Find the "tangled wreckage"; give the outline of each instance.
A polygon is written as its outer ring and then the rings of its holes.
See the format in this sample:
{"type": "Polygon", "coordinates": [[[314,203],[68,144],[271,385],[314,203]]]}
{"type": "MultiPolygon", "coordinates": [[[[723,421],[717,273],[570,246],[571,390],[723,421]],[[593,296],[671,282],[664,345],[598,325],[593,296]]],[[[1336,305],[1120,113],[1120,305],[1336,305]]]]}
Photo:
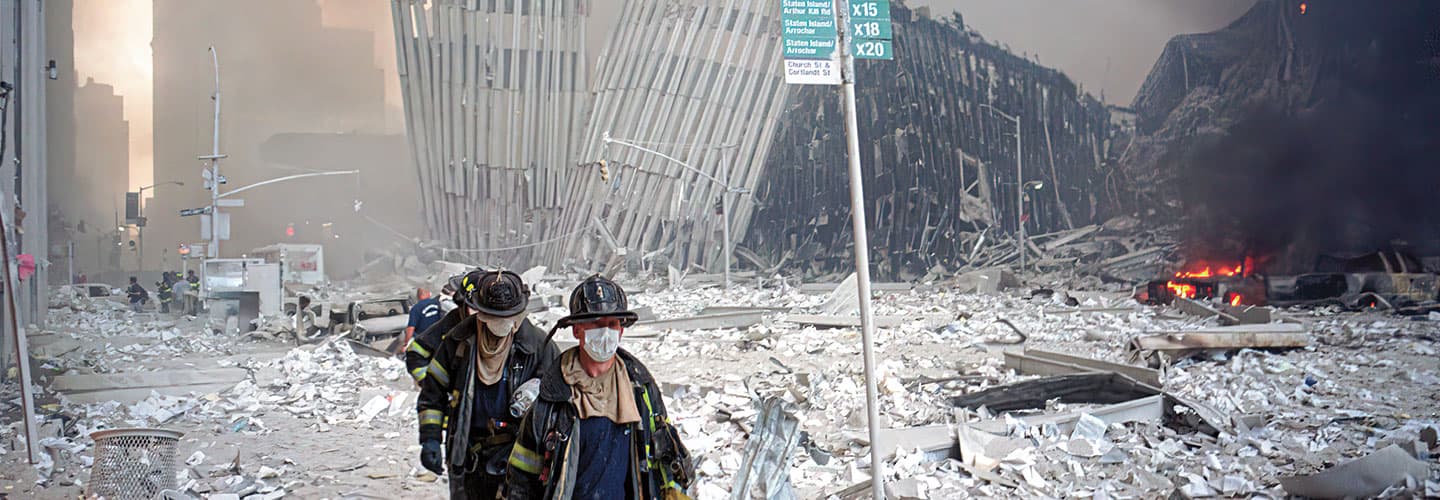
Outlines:
{"type": "MultiPolygon", "coordinates": [[[[620,9],[619,24],[602,50],[593,81],[577,71],[588,49],[574,36],[543,39],[521,36],[557,29],[567,34],[588,12],[573,3],[511,16],[503,5],[438,2],[428,9],[415,0],[397,0],[395,17],[413,152],[420,171],[427,220],[447,259],[478,262],[541,262],[557,269],[603,270],[620,268],[716,272],[723,267],[722,228],[729,222],[739,266],[757,270],[785,269],[816,277],[835,274],[848,263],[847,197],[844,177],[832,173],[844,161],[838,102],[832,89],[783,84],[776,0],[748,2],[739,7],[725,1],[627,0],[620,9]],[[503,26],[501,30],[456,33],[473,18],[503,26]],[[445,103],[456,102],[477,114],[447,114],[445,103]],[[515,121],[521,109],[555,119],[515,121]],[[421,64],[436,56],[444,65],[421,64]]],[[[984,257],[975,249],[1019,228],[1038,235],[1098,224],[1117,214],[1119,186],[1107,161],[1119,133],[1107,108],[1061,73],[1011,53],[966,28],[958,14],[943,19],[897,4],[892,10],[898,61],[860,63],[863,155],[878,277],[900,279],[972,267],[984,257]],[[1017,152],[1013,124],[988,111],[992,108],[1017,116],[1025,148],[1017,152]],[[1044,188],[1015,196],[1026,183],[1044,188]]]]}

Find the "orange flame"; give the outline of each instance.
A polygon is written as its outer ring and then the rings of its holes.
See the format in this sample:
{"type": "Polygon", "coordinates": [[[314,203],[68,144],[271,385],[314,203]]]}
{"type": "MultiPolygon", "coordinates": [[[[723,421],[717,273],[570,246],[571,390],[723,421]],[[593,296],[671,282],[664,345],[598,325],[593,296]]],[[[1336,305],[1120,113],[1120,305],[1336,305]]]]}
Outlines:
{"type": "Polygon", "coordinates": [[[1308,8],[1308,4],[1304,2],[1303,2],[1299,4],[1299,10],[1301,15],[1303,15],[1307,13],[1308,8]]]}
{"type": "Polygon", "coordinates": [[[1213,268],[1208,264],[1202,263],[1199,267],[1189,271],[1181,270],[1174,275],[1178,278],[1208,278],[1218,276],[1231,277],[1244,274],[1245,270],[1245,264],[1236,264],[1234,267],[1224,266],[1213,268]]]}
{"type": "Polygon", "coordinates": [[[1240,294],[1232,294],[1229,303],[1232,306],[1241,306],[1242,297],[1240,294]]]}
{"type": "Polygon", "coordinates": [[[1170,281],[1166,283],[1166,287],[1177,297],[1192,299],[1196,298],[1198,291],[1195,285],[1184,283],[1178,283],[1174,281],[1170,281]]]}

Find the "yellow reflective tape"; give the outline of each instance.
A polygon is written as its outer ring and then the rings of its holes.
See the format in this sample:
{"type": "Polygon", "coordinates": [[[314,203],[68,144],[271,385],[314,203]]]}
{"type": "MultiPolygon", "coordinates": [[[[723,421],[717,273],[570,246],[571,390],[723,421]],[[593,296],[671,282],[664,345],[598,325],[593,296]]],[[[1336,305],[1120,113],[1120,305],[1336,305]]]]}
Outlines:
{"type": "Polygon", "coordinates": [[[427,366],[418,367],[411,371],[412,376],[414,380],[418,382],[423,380],[426,376],[427,370],[427,366]]]}
{"type": "Polygon", "coordinates": [[[428,373],[434,376],[436,380],[440,382],[444,386],[450,386],[450,376],[447,370],[436,360],[432,359],[428,366],[428,373]]]}
{"type": "Polygon", "coordinates": [[[419,423],[421,426],[428,425],[441,425],[444,419],[444,413],[438,410],[424,410],[420,412],[419,419],[419,423]]]}
{"type": "Polygon", "coordinates": [[[656,418],[653,406],[651,402],[648,390],[642,390],[642,398],[651,417],[649,420],[649,429],[652,434],[656,431],[654,420],[656,418]]]}
{"type": "Polygon", "coordinates": [[[531,474],[540,474],[542,463],[542,459],[540,455],[532,451],[517,443],[513,448],[509,460],[509,464],[521,471],[531,474]]]}
{"type": "Polygon", "coordinates": [[[412,351],[418,354],[427,359],[431,357],[431,353],[422,345],[418,343],[416,339],[412,339],[407,347],[407,351],[412,351]]]}

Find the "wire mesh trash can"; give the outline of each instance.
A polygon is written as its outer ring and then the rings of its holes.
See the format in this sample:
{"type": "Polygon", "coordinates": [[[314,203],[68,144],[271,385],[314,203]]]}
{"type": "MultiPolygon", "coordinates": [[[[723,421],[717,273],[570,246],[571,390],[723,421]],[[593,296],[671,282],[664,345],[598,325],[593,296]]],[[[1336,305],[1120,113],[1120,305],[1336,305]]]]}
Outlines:
{"type": "Polygon", "coordinates": [[[175,488],[176,476],[175,458],[178,441],[183,433],[171,430],[144,428],[98,430],[90,435],[95,443],[94,460],[86,492],[86,498],[111,500],[152,499],[165,490],[175,488]]]}

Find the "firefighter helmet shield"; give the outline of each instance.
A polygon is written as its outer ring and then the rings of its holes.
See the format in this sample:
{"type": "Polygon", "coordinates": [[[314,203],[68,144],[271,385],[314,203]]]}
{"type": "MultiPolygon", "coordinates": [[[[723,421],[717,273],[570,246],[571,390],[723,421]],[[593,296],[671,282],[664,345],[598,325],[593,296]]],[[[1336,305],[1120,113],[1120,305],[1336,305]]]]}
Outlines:
{"type": "Polygon", "coordinates": [[[525,311],[529,303],[529,291],[518,274],[508,271],[491,271],[487,272],[473,271],[464,278],[457,293],[468,307],[488,316],[504,318],[517,315],[525,311]]]}
{"type": "Polygon", "coordinates": [[[637,314],[629,310],[627,297],[623,289],[612,281],[598,275],[592,275],[574,289],[569,300],[570,315],[557,321],[557,328],[562,328],[593,319],[605,317],[614,317],[621,319],[623,327],[628,327],[634,324],[638,318],[637,314]]]}

